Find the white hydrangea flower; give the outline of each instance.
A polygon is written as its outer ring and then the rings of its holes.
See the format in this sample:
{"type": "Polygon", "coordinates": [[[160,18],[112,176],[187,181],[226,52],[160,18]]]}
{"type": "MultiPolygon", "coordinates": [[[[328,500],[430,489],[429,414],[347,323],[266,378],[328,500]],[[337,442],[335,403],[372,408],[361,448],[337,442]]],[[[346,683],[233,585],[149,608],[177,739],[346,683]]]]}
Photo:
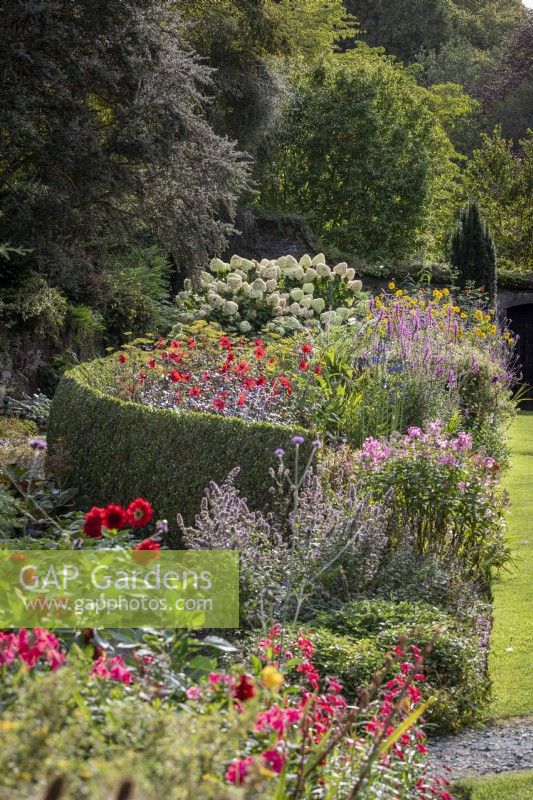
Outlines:
{"type": "Polygon", "coordinates": [[[312,295],[314,291],[314,287],[313,283],[304,283],[302,287],[303,294],[312,295]]]}
{"type": "Polygon", "coordinates": [[[226,300],[222,308],[222,312],[227,316],[233,316],[238,313],[239,307],[237,303],[233,301],[226,300]]]}
{"type": "Polygon", "coordinates": [[[338,322],[341,322],[345,320],[353,313],[353,309],[345,307],[340,307],[334,310],[336,314],[338,322]]]}
{"type": "Polygon", "coordinates": [[[216,309],[220,307],[225,303],[224,298],[215,292],[208,292],[207,300],[212,309],[216,309]]]}
{"type": "Polygon", "coordinates": [[[311,319],[314,315],[314,311],[310,308],[305,308],[302,313],[302,316],[307,319],[311,319]]]}
{"type": "Polygon", "coordinates": [[[311,258],[308,254],[304,254],[300,259],[299,262],[300,266],[307,268],[311,267],[313,262],[311,258]]]}
{"type": "Polygon", "coordinates": [[[304,297],[304,293],[302,289],[298,288],[293,288],[290,292],[290,297],[294,300],[298,302],[304,297]]]}
{"type": "Polygon", "coordinates": [[[248,282],[244,281],[241,285],[240,289],[242,294],[245,296],[250,296],[252,289],[251,285],[248,282]]]}
{"type": "Polygon", "coordinates": [[[272,279],[266,280],[266,292],[269,293],[274,292],[277,287],[277,280],[273,278],[272,279]]]}
{"type": "Polygon", "coordinates": [[[191,279],[187,278],[184,281],[184,290],[188,292],[191,292],[193,288],[191,279]]]}
{"type": "Polygon", "coordinates": [[[256,262],[252,261],[236,255],[233,255],[230,260],[230,266],[232,270],[239,269],[245,271],[246,273],[257,266],[256,262]]]}
{"type": "Polygon", "coordinates": [[[203,270],[200,274],[200,286],[206,287],[210,285],[215,282],[215,277],[210,273],[203,270]]]}
{"type": "Polygon", "coordinates": [[[282,316],[284,313],[284,309],[279,305],[277,305],[272,308],[272,312],[273,316],[282,316]]]}
{"type": "Polygon", "coordinates": [[[317,279],[318,275],[317,270],[314,268],[310,268],[306,271],[305,276],[306,283],[307,282],[312,282],[317,279]]]}
{"type": "Polygon", "coordinates": [[[269,265],[265,267],[262,271],[261,277],[266,281],[273,279],[278,279],[280,272],[279,267],[269,262],[269,265]]]}
{"type": "Polygon", "coordinates": [[[328,311],[321,313],[320,318],[321,322],[325,325],[330,326],[335,324],[337,319],[335,311],[331,310],[332,311],[328,311]]]}
{"type": "Polygon", "coordinates": [[[354,279],[355,275],[355,270],[352,268],[348,268],[350,269],[347,269],[345,274],[344,276],[347,281],[351,281],[354,279]]]}
{"type": "Polygon", "coordinates": [[[293,316],[298,316],[301,314],[301,310],[302,310],[298,302],[293,302],[289,307],[289,310],[293,316]]]}
{"type": "Polygon", "coordinates": [[[266,285],[265,281],[261,278],[257,278],[252,282],[252,287],[253,291],[258,292],[262,292],[263,294],[266,290],[266,285]]]}
{"type": "Polygon", "coordinates": [[[308,309],[311,307],[312,297],[309,295],[304,295],[299,301],[299,302],[302,307],[303,308],[308,309]]]}
{"type": "Polygon", "coordinates": [[[312,260],[312,265],[325,264],[326,264],[326,262],[325,255],[322,253],[318,253],[312,260]]]}
{"type": "Polygon", "coordinates": [[[285,316],[282,321],[283,326],[286,331],[298,331],[302,330],[302,326],[298,319],[294,316],[285,316]]]}
{"type": "Polygon", "coordinates": [[[319,277],[328,277],[332,275],[331,270],[329,266],[325,264],[319,264],[316,268],[317,273],[319,277]]]}
{"type": "Polygon", "coordinates": [[[248,333],[252,330],[252,326],[250,324],[247,320],[244,320],[239,323],[239,329],[243,334],[247,334],[248,333]]]}
{"type": "Polygon", "coordinates": [[[289,299],[289,294],[285,292],[280,294],[280,297],[279,302],[281,306],[285,306],[287,303],[289,299]]]}
{"type": "Polygon", "coordinates": [[[264,295],[263,291],[253,289],[253,286],[252,289],[249,295],[250,298],[259,301],[263,300],[264,295]]]}
{"type": "Polygon", "coordinates": [[[238,290],[242,284],[242,278],[240,274],[234,273],[229,273],[226,279],[228,285],[230,289],[234,291],[238,290]]]}
{"type": "Polygon", "coordinates": [[[183,302],[190,298],[191,296],[191,292],[189,291],[181,291],[177,294],[176,298],[176,302],[183,302]]]}
{"type": "Polygon", "coordinates": [[[360,280],[353,280],[348,283],[348,288],[355,293],[361,292],[362,288],[362,281],[360,280]]]}
{"type": "Polygon", "coordinates": [[[340,262],[334,267],[333,272],[336,275],[338,275],[342,277],[344,276],[348,268],[348,266],[346,262],[340,262]]]}
{"type": "Polygon", "coordinates": [[[270,294],[269,294],[267,298],[266,297],[266,302],[270,305],[274,306],[279,305],[280,297],[279,293],[278,292],[274,292],[270,294]]]}
{"type": "Polygon", "coordinates": [[[214,287],[219,294],[223,294],[228,292],[228,286],[226,282],[219,279],[216,283],[215,287],[214,287]]]}
{"type": "Polygon", "coordinates": [[[210,263],[209,267],[210,267],[211,272],[216,273],[223,273],[229,271],[230,265],[224,262],[218,258],[213,258],[210,263]]]}
{"type": "Polygon", "coordinates": [[[311,308],[313,308],[316,312],[320,313],[325,310],[325,306],[326,304],[324,299],[320,297],[313,299],[311,303],[311,308]]]}

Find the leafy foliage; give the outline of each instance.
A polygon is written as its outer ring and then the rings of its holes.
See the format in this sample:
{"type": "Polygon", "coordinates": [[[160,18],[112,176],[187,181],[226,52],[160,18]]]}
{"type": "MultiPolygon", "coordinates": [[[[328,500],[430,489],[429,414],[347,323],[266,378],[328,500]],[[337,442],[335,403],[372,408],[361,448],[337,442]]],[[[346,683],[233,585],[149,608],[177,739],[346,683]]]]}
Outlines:
{"type": "Polygon", "coordinates": [[[1,240],[32,249],[31,261],[73,296],[80,296],[101,250],[98,244],[108,232],[123,244],[148,227],[157,238],[160,247],[172,252],[185,271],[194,270],[197,257],[223,245],[237,196],[245,186],[246,168],[242,155],[226,140],[214,134],[202,113],[210,74],[184,42],[180,18],[173,3],[132,1],[96,3],[55,1],[44,5],[28,0],[2,4],[3,27],[0,48],[4,65],[3,110],[0,126],[5,144],[0,176],[3,215],[0,219],[1,240]]]}
{"type": "Polygon", "coordinates": [[[521,142],[522,155],[513,154],[511,141],[503,138],[500,129],[495,129],[491,136],[483,135],[481,146],[475,150],[466,171],[466,184],[472,197],[476,199],[482,214],[490,227],[500,262],[516,268],[524,272],[533,269],[533,135],[531,134],[521,142]]]}
{"type": "Polygon", "coordinates": [[[304,214],[326,245],[370,259],[389,259],[402,257],[420,242],[420,232],[424,231],[426,247],[434,244],[434,238],[444,226],[442,218],[449,215],[457,168],[454,162],[455,152],[443,128],[429,93],[418,86],[410,73],[377,51],[362,46],[310,71],[301,82],[299,93],[273,150],[270,168],[262,183],[261,201],[281,211],[294,210],[304,214]]]}

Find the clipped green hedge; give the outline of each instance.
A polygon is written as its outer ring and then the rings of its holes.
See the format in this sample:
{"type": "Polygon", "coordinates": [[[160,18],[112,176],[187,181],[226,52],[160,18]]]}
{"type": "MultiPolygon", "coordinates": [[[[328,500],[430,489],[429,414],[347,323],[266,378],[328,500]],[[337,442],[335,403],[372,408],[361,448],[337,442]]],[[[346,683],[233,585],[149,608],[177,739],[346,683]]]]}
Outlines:
{"type": "Polygon", "coordinates": [[[106,363],[103,359],[71,369],[62,379],[53,399],[48,427],[49,465],[59,478],[78,489],[83,502],[100,505],[112,502],[125,503],[138,496],[146,497],[153,505],[158,518],[167,518],[170,526],[170,545],[181,547],[176,520],[179,512],[190,525],[198,511],[205,487],[211,481],[220,482],[237,466],[241,468],[236,483],[252,509],[267,508],[271,483],[268,471],[277,461],[273,451],[280,446],[290,452],[292,436],[297,433],[306,437],[305,450],[311,439],[307,431],[297,427],[289,428],[206,413],[183,412],[177,413],[122,400],[107,394],[94,385],[100,383],[99,370],[105,373],[106,363]]]}
{"type": "Polygon", "coordinates": [[[429,732],[443,734],[457,732],[462,726],[475,723],[483,717],[490,692],[483,654],[480,650],[478,638],[470,623],[462,623],[447,613],[422,602],[374,600],[357,600],[349,603],[338,611],[320,613],[310,625],[317,625],[312,637],[315,645],[314,662],[324,674],[336,675],[342,680],[346,696],[351,700],[357,699],[357,689],[370,681],[377,670],[385,668],[385,654],[400,642],[404,642],[408,653],[410,644],[433,647],[422,669],[428,679],[421,687],[424,697],[437,696],[437,701],[427,714],[429,732]]]}

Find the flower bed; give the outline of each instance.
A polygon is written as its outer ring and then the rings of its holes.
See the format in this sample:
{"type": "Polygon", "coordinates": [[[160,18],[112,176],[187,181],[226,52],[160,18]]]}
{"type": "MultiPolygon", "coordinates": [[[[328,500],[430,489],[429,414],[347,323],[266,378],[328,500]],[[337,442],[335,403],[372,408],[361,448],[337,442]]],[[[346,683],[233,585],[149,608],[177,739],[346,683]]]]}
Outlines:
{"type": "Polygon", "coordinates": [[[265,467],[275,462],[275,450],[280,447],[291,448],[291,438],[297,434],[310,438],[306,431],[296,426],[288,428],[266,422],[253,422],[211,413],[176,413],[113,397],[99,388],[111,364],[104,359],[73,369],[62,379],[53,400],[48,430],[49,447],[55,470],[62,479],[79,488],[87,504],[104,505],[110,501],[125,504],[134,496],[149,497],[161,515],[168,520],[173,543],[178,546],[176,516],[179,512],[186,520],[191,520],[198,509],[205,485],[211,480],[221,481],[237,466],[241,468],[237,482],[243,493],[258,507],[266,507],[269,501],[268,488],[265,484],[265,467]]]}

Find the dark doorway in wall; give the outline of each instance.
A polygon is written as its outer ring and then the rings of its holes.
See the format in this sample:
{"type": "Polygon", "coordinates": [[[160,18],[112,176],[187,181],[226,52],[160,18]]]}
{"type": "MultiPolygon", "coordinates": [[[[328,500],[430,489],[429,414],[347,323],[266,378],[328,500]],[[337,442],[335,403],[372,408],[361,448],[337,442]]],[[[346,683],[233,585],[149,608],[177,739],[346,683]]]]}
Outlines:
{"type": "MultiPolygon", "coordinates": [[[[527,384],[533,387],[533,304],[526,304],[524,305],[514,306],[507,309],[507,316],[509,320],[509,325],[512,331],[518,338],[517,352],[522,374],[522,383],[527,384]]],[[[521,404],[522,408],[533,409],[533,399],[521,404]]],[[[533,388],[527,394],[533,397],[533,388]]]]}

